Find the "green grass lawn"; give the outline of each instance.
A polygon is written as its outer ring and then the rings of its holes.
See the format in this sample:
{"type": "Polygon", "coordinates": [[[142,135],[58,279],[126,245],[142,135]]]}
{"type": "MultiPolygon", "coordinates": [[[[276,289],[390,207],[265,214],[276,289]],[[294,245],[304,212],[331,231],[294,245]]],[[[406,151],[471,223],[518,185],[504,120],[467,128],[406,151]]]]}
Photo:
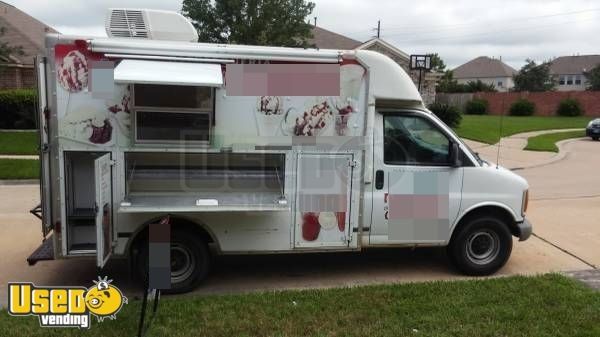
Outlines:
{"type": "Polygon", "coordinates": [[[0,159],[0,179],[39,179],[39,161],[34,159],[0,159]]]}
{"type": "MultiPolygon", "coordinates": [[[[149,336],[323,336],[451,336],[472,337],[511,336],[583,336],[600,337],[600,294],[571,279],[554,274],[535,277],[513,277],[464,281],[404,284],[321,290],[288,291],[215,296],[185,296],[165,298],[160,302],[158,314],[149,332],[149,336]]],[[[40,328],[37,317],[11,317],[5,311],[0,313],[0,336],[133,336],[136,332],[140,301],[133,301],[122,309],[116,320],[99,323],[94,319],[89,330],[40,328]]]]}
{"type": "Polygon", "coordinates": [[[528,143],[524,150],[539,151],[558,152],[558,148],[556,145],[557,142],[567,139],[585,137],[585,130],[581,130],[579,131],[574,131],[560,132],[540,135],[528,139],[528,143]]]}
{"type": "MultiPolygon", "coordinates": [[[[504,137],[523,132],[553,129],[585,128],[591,117],[549,117],[535,116],[527,117],[505,116],[503,122],[502,133],[504,137]]],[[[490,144],[496,144],[500,139],[500,116],[487,116],[464,115],[460,126],[455,130],[460,137],[490,144]]]]}
{"type": "Polygon", "coordinates": [[[21,132],[9,131],[0,131],[0,154],[29,155],[33,155],[38,154],[38,148],[39,144],[37,131],[25,131],[21,132]]]}

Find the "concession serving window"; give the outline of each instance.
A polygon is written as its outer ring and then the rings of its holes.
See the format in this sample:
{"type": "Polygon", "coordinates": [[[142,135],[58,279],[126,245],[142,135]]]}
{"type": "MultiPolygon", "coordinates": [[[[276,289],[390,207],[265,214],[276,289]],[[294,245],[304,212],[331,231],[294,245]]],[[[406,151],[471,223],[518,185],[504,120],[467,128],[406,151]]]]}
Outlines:
{"type": "Polygon", "coordinates": [[[231,211],[285,211],[290,209],[285,196],[285,155],[272,153],[180,153],[148,152],[125,152],[126,195],[118,211],[122,213],[167,212],[187,212],[206,211],[210,212],[231,211]]]}
{"type": "Polygon", "coordinates": [[[115,69],[115,82],[131,84],[133,89],[134,137],[136,143],[163,143],[167,144],[180,143],[184,144],[191,143],[209,144],[210,138],[210,133],[214,118],[214,96],[215,88],[223,85],[221,65],[217,64],[131,60],[123,60],[115,69]]]}

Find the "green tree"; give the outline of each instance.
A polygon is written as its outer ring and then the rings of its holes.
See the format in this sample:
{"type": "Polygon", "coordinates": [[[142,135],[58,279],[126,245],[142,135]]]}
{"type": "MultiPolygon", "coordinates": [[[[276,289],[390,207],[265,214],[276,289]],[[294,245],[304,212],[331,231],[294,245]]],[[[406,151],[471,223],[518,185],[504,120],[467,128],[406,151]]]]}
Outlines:
{"type": "Polygon", "coordinates": [[[437,53],[432,53],[434,54],[430,54],[431,58],[431,72],[435,72],[444,73],[446,70],[446,66],[443,60],[437,53]]]}
{"type": "Polygon", "coordinates": [[[466,84],[461,84],[456,81],[453,77],[453,72],[450,70],[446,70],[437,84],[436,91],[442,93],[463,93],[486,92],[496,92],[495,86],[492,84],[486,84],[480,80],[474,81],[470,81],[466,84]]]}
{"type": "Polygon", "coordinates": [[[589,71],[585,72],[584,74],[589,84],[587,89],[593,91],[600,91],[600,63],[593,68],[589,71]]]}
{"type": "Polygon", "coordinates": [[[442,93],[456,93],[463,92],[464,87],[457,82],[453,77],[453,72],[450,70],[446,70],[440,79],[437,84],[436,91],[442,93]]]}
{"type": "Polygon", "coordinates": [[[200,42],[282,46],[293,47],[308,47],[308,39],[312,37],[311,25],[305,21],[314,8],[315,4],[304,0],[184,0],[182,10],[183,14],[191,19],[198,32],[200,42]]]}
{"type": "Polygon", "coordinates": [[[10,62],[9,57],[11,55],[16,55],[20,56],[24,55],[24,53],[21,46],[12,46],[7,43],[9,42],[6,42],[2,41],[3,37],[5,34],[5,27],[0,27],[0,58],[10,62]]]}
{"type": "Polygon", "coordinates": [[[469,81],[466,86],[466,92],[494,92],[498,91],[495,88],[494,84],[487,84],[481,81],[482,80],[478,80],[476,81],[469,81]]]}
{"type": "Polygon", "coordinates": [[[526,91],[535,92],[550,91],[554,89],[555,84],[550,72],[550,62],[545,62],[538,65],[532,59],[527,59],[526,62],[527,62],[513,78],[515,83],[514,91],[526,91]]]}

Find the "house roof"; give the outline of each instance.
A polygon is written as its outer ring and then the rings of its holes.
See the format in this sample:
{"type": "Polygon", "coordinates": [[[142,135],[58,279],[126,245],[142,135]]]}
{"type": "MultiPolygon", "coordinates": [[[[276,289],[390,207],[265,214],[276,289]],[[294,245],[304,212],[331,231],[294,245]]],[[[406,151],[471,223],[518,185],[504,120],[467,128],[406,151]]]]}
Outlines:
{"type": "Polygon", "coordinates": [[[321,49],[330,49],[351,50],[361,44],[361,42],[336,33],[330,31],[323,28],[317,26],[313,26],[312,29],[313,38],[308,40],[309,44],[314,44],[315,47],[321,49]]]}
{"type": "Polygon", "coordinates": [[[382,39],[378,38],[373,38],[369,40],[356,47],[355,49],[367,49],[372,46],[376,44],[378,44],[389,50],[392,53],[403,58],[409,59],[410,57],[408,54],[382,39]]]}
{"type": "Polygon", "coordinates": [[[32,64],[34,56],[41,53],[44,48],[44,41],[46,33],[57,33],[54,29],[48,26],[13,6],[4,2],[0,1],[0,26],[5,30],[3,35],[0,37],[0,41],[6,43],[10,46],[15,47],[20,46],[25,55],[10,55],[10,60],[3,60],[11,63],[32,64]]]}
{"type": "Polygon", "coordinates": [[[585,71],[588,71],[600,64],[600,55],[582,55],[580,56],[565,56],[559,57],[553,60],[550,67],[550,73],[558,75],[561,74],[571,74],[569,75],[581,74],[585,71]]]}
{"type": "Polygon", "coordinates": [[[456,79],[480,78],[497,77],[511,77],[518,72],[513,68],[507,65],[500,60],[491,58],[486,56],[480,56],[458,67],[453,70],[453,77],[456,79]]]}

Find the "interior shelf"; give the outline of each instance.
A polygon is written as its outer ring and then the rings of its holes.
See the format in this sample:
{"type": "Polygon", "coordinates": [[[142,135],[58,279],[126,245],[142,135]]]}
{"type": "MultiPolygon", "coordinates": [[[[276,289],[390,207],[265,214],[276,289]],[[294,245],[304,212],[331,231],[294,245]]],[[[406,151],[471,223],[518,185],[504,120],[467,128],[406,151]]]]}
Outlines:
{"type": "Polygon", "coordinates": [[[69,219],[74,219],[72,220],[80,219],[85,220],[90,219],[94,219],[96,214],[95,210],[92,208],[78,208],[71,210],[71,211],[69,215],[68,214],[69,219]]]}
{"type": "Polygon", "coordinates": [[[126,167],[127,191],[125,199],[119,206],[119,213],[188,212],[260,211],[284,211],[290,209],[285,196],[285,158],[284,154],[186,153],[140,153],[132,152],[126,154],[126,167]]]}
{"type": "Polygon", "coordinates": [[[243,193],[196,193],[187,195],[178,194],[144,195],[130,195],[128,199],[120,204],[119,211],[121,213],[174,212],[213,212],[236,211],[285,211],[290,209],[287,200],[283,198],[277,193],[259,193],[255,194],[243,193]]]}

